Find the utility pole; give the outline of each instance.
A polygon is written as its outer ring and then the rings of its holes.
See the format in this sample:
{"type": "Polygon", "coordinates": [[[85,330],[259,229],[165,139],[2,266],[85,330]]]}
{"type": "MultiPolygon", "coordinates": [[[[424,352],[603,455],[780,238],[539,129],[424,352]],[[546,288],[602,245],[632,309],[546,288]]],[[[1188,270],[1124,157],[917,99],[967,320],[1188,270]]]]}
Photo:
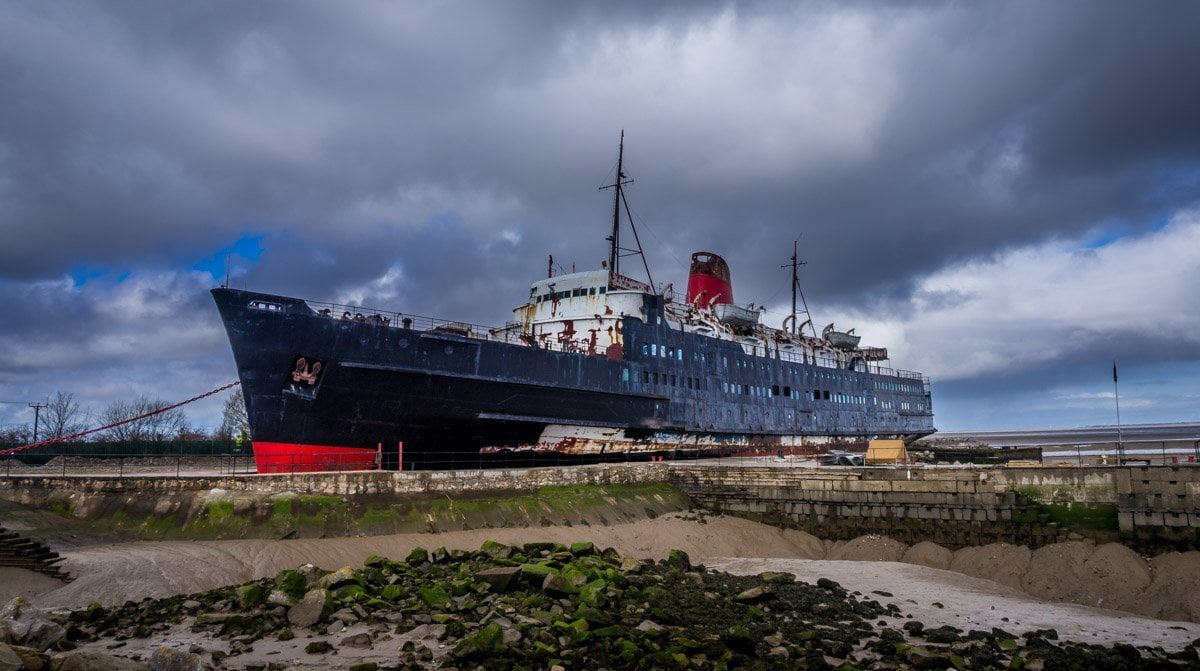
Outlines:
{"type": "Polygon", "coordinates": [[[33,443],[38,443],[38,437],[40,414],[40,409],[47,407],[47,404],[43,403],[30,403],[28,406],[35,409],[35,421],[33,435],[33,443]]]}
{"type": "Polygon", "coordinates": [[[1118,466],[1124,463],[1123,446],[1119,409],[1119,394],[1117,385],[1118,381],[1117,366],[1114,358],[1113,365],[1114,396],[1116,407],[1117,437],[1117,452],[1118,466]]]}

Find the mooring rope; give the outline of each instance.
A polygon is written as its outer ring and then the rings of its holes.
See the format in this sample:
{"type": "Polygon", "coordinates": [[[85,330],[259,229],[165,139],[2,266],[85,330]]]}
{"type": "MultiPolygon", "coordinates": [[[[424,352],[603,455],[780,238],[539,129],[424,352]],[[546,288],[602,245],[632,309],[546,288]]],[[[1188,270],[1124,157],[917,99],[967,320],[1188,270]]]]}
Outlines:
{"type": "Polygon", "coordinates": [[[26,445],[0,450],[0,455],[8,455],[27,450],[76,439],[92,434],[153,416],[182,406],[216,394],[240,384],[240,381],[235,381],[215,389],[178,403],[162,407],[140,415],[103,426],[68,435],[50,439],[26,445]]]}

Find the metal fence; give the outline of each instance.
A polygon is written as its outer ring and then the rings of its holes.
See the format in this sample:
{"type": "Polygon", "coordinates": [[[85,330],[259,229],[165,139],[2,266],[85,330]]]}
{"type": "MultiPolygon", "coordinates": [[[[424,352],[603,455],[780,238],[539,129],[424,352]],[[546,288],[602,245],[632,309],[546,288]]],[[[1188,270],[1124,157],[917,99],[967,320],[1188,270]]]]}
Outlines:
{"type": "MultiPolygon", "coordinates": [[[[398,470],[397,455],[365,451],[361,454],[297,452],[254,456],[248,449],[241,453],[148,455],[144,453],[121,453],[110,450],[99,452],[82,450],[45,459],[22,459],[20,455],[0,458],[0,477],[29,476],[167,477],[246,476],[261,474],[295,474],[315,472],[398,470]]],[[[404,455],[403,471],[441,471],[487,469],[557,467],[587,464],[648,463],[680,461],[751,465],[815,465],[816,454],[780,454],[776,451],[746,452],[699,457],[695,454],[682,452],[636,453],[578,456],[549,452],[507,451],[489,454],[448,453],[440,454],[404,455]]]]}

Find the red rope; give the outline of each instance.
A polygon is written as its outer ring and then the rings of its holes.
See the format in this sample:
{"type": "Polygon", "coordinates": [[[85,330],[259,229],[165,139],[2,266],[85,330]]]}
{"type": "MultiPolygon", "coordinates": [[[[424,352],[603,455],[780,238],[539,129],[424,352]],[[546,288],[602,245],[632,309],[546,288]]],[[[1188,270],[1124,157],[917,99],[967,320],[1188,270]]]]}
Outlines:
{"type": "Polygon", "coordinates": [[[18,452],[76,439],[85,436],[150,417],[175,408],[191,403],[223,391],[241,383],[236,381],[181,402],[159,408],[135,417],[126,419],[100,427],[27,445],[0,450],[0,455],[8,455],[18,452]]]}

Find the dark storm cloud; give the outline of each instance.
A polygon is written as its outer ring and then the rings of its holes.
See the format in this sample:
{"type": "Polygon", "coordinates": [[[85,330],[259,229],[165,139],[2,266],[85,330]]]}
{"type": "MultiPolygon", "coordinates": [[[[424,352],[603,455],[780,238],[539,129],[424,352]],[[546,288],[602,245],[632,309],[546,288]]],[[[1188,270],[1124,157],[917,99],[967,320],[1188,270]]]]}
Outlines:
{"type": "MultiPolygon", "coordinates": [[[[0,334],[22,354],[0,365],[0,388],[45,367],[114,379],[130,366],[121,343],[170,359],[207,349],[188,375],[208,380],[229,360],[203,289],[219,280],[186,272],[247,236],[261,237],[262,257],[233,260],[234,285],[495,324],[503,322],[553,255],[562,268],[593,269],[603,257],[612,201],[596,189],[612,179],[618,133],[626,129],[629,196],[656,281],[682,287],[691,251],[716,251],[730,259],[738,300],[780,305],[787,300],[789,243],[799,236],[805,288],[816,313],[868,313],[876,320],[950,319],[952,288],[928,286],[937,272],[1057,240],[1077,241],[1107,233],[1141,235],[1200,202],[1199,4],[1177,3],[1146,7],[1114,2],[912,3],[609,3],[594,9],[561,2],[404,4],[61,2],[6,5],[0,12],[0,287],[12,305],[0,334]],[[114,321],[108,305],[169,306],[153,320],[114,321]],[[104,335],[73,355],[69,343],[104,335]],[[95,278],[78,286],[63,277],[89,273],[95,278]],[[200,321],[203,334],[174,325],[200,321]]],[[[926,360],[935,372],[970,376],[987,369],[926,360]]],[[[1113,346],[1136,350],[1138,331],[1113,346]]],[[[1184,340],[1179,357],[1195,356],[1194,343],[1184,340]]]]}

